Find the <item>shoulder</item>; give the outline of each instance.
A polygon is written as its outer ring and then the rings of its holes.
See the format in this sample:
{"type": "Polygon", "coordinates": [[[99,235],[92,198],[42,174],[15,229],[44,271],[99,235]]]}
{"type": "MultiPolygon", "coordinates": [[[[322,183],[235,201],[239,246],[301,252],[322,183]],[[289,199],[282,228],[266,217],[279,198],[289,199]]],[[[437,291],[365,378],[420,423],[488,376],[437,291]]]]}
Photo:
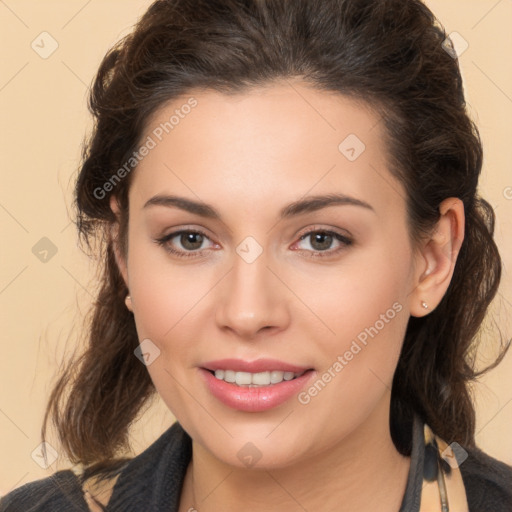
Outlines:
{"type": "Polygon", "coordinates": [[[89,512],[97,509],[91,499],[91,495],[105,506],[108,502],[109,509],[122,511],[135,510],[144,510],[146,504],[152,501],[169,500],[173,503],[178,500],[184,473],[191,456],[191,440],[182,428],[180,424],[176,422],[151,445],[138,455],[126,463],[115,478],[104,481],[87,480],[81,488],[79,476],[71,469],[59,471],[49,477],[25,484],[0,499],[0,512],[89,512]]]}
{"type": "Polygon", "coordinates": [[[175,422],[161,437],[126,465],[114,487],[109,505],[114,511],[143,510],[177,510],[185,472],[191,458],[191,439],[178,422],[175,422]]]}
{"type": "Polygon", "coordinates": [[[467,459],[460,464],[460,469],[466,490],[468,503],[470,512],[476,511],[481,512],[507,512],[512,510],[512,467],[488,455],[478,448],[471,448],[466,450],[468,454],[467,459]]]}
{"type": "Polygon", "coordinates": [[[0,512],[40,512],[38,511],[66,512],[71,510],[79,512],[88,510],[79,482],[78,478],[71,469],[59,471],[48,477],[28,483],[12,491],[8,494],[0,499],[0,512]]]}

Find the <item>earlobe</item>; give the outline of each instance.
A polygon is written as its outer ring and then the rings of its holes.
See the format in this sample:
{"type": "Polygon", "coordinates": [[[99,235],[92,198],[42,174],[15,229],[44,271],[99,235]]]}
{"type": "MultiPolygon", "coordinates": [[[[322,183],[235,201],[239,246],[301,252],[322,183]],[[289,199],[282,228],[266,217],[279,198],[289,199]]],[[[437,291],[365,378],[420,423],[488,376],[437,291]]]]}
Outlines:
{"type": "Polygon", "coordinates": [[[423,242],[418,254],[417,275],[414,288],[410,295],[410,312],[412,316],[421,317],[431,312],[440,303],[450,284],[459,252],[464,238],[464,204],[459,198],[448,198],[443,201],[439,207],[440,217],[435,228],[430,236],[423,242]]]}
{"type": "Polygon", "coordinates": [[[129,290],[128,280],[127,265],[124,257],[121,252],[119,241],[120,210],[115,196],[111,196],[110,201],[110,206],[115,215],[117,219],[110,227],[110,238],[116,261],[117,265],[125,283],[129,290]]]}

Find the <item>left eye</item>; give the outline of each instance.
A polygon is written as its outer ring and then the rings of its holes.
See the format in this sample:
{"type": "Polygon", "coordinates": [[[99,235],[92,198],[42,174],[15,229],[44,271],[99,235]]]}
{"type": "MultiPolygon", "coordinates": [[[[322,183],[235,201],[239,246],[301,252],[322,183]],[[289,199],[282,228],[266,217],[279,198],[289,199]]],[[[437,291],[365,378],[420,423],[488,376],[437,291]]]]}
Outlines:
{"type": "Polygon", "coordinates": [[[309,251],[312,250],[315,252],[326,252],[333,253],[351,244],[352,240],[336,232],[330,231],[316,230],[318,231],[312,231],[301,236],[299,242],[303,242],[309,239],[308,247],[298,247],[309,251]],[[334,242],[338,242],[338,249],[330,250],[334,242]]]}

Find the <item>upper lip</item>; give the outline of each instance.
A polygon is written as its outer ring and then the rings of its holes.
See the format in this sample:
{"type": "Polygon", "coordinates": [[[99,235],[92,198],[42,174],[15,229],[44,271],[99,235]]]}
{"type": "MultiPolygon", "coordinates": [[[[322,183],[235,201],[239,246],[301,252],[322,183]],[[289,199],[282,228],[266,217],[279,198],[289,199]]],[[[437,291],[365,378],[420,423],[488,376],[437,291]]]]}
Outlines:
{"type": "Polygon", "coordinates": [[[229,370],[252,373],[258,373],[266,371],[278,371],[298,373],[302,373],[310,368],[295,365],[274,359],[263,358],[252,361],[247,361],[240,359],[231,358],[205,362],[207,363],[202,364],[202,368],[213,371],[220,369],[225,370],[229,370]]]}

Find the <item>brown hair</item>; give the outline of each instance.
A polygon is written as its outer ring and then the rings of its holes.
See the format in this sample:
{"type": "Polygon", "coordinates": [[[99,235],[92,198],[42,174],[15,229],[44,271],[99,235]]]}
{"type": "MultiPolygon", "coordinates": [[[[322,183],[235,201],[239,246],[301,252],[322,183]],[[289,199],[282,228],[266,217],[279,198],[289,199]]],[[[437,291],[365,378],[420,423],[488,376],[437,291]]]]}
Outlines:
{"type": "Polygon", "coordinates": [[[407,455],[411,446],[406,434],[416,411],[442,439],[474,447],[475,413],[468,385],[479,375],[499,363],[509,344],[489,368],[477,372],[474,361],[479,329],[500,282],[501,260],[493,238],[495,212],[476,192],[482,164],[482,148],[477,129],[467,114],[458,63],[442,45],[447,36],[428,8],[418,0],[159,0],[153,3],[131,33],[107,53],[101,64],[90,95],[90,109],[96,121],[92,135],[84,147],[83,161],[76,184],[77,229],[88,249],[97,248],[102,262],[100,288],[91,312],[85,352],[67,363],[50,397],[42,429],[43,440],[51,416],[70,461],[84,463],[90,475],[115,468],[124,460],[116,458],[128,445],[129,427],[155,390],[146,368],[133,354],[139,343],[133,317],[123,302],[128,292],[115,261],[111,228],[117,219],[109,207],[110,196],[115,193],[121,210],[121,227],[118,240],[124,254],[127,246],[128,192],[133,172],[118,182],[108,194],[97,193],[139,146],[149,116],[166,102],[195,89],[209,88],[229,95],[285,78],[298,77],[319,90],[335,91],[373,105],[382,117],[391,157],[390,170],[405,186],[412,241],[432,229],[439,218],[439,205],[446,197],[460,197],[465,207],[465,234],[449,289],[436,309],[423,318],[410,318],[394,379],[391,400],[391,433],[398,450],[407,455]]]}

